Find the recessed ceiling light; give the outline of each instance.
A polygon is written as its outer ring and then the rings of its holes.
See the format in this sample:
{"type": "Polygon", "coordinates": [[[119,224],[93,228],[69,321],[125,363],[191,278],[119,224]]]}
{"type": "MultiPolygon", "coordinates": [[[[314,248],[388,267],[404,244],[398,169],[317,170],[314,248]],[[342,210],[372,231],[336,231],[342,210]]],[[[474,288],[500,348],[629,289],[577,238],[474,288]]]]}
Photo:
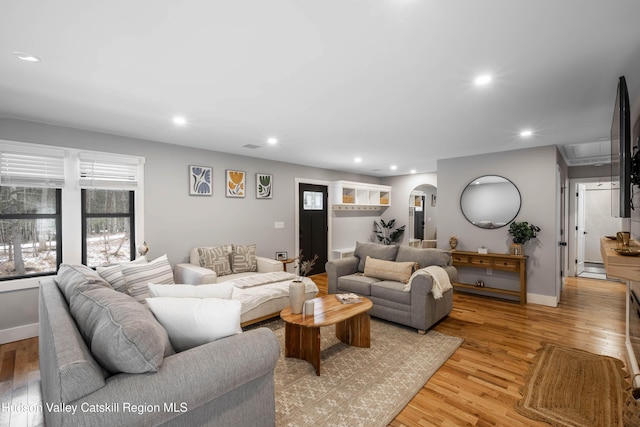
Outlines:
{"type": "Polygon", "coordinates": [[[30,54],[26,52],[18,51],[14,51],[13,54],[15,55],[20,59],[24,61],[33,62],[40,62],[40,58],[34,55],[30,54]]]}
{"type": "Polygon", "coordinates": [[[360,163],[362,162],[362,158],[360,157],[356,157],[355,159],[354,157],[354,162],[356,163],[360,163]]]}
{"type": "Polygon", "coordinates": [[[274,145],[278,143],[278,139],[274,137],[271,137],[267,139],[267,143],[271,145],[274,145]]]}
{"type": "Polygon", "coordinates": [[[533,135],[533,131],[529,129],[525,129],[520,132],[520,136],[524,138],[529,137],[533,135]]]}
{"type": "Polygon", "coordinates": [[[397,166],[395,165],[391,165],[390,168],[392,170],[397,170],[397,166]]]}
{"type": "Polygon", "coordinates": [[[173,123],[176,125],[182,126],[186,124],[187,122],[185,117],[179,116],[174,116],[173,119],[173,123]]]}
{"type": "Polygon", "coordinates": [[[411,175],[412,174],[415,174],[417,171],[414,169],[410,170],[411,175]]]}
{"type": "Polygon", "coordinates": [[[489,84],[492,80],[492,76],[488,74],[484,74],[484,75],[477,76],[474,81],[474,82],[477,86],[481,86],[489,84]]]}

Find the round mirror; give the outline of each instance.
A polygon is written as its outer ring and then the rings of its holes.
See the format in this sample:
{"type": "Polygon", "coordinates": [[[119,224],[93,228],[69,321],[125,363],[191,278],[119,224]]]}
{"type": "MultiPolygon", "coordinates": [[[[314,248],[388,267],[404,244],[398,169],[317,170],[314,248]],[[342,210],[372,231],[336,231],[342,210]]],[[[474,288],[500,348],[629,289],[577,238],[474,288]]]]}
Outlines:
{"type": "Polygon", "coordinates": [[[509,180],[501,176],[487,175],[472,180],[466,187],[462,193],[460,203],[463,214],[467,220],[478,227],[489,229],[499,228],[505,226],[517,216],[521,206],[521,198],[518,188],[509,180]]]}

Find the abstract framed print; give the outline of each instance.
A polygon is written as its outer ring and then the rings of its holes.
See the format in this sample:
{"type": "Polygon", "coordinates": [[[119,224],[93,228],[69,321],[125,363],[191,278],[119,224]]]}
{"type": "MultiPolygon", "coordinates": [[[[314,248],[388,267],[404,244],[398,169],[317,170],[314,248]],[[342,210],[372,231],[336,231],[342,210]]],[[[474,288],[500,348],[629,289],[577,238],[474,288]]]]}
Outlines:
{"type": "Polygon", "coordinates": [[[189,194],[193,196],[212,196],[212,167],[198,166],[191,165],[189,168],[189,194]]]}
{"type": "Polygon", "coordinates": [[[225,193],[226,197],[235,198],[245,198],[246,183],[245,185],[246,175],[246,171],[230,170],[226,170],[226,191],[225,193]]]}
{"type": "Polygon", "coordinates": [[[270,174],[256,173],[256,199],[271,199],[273,196],[273,175],[270,174]]]}

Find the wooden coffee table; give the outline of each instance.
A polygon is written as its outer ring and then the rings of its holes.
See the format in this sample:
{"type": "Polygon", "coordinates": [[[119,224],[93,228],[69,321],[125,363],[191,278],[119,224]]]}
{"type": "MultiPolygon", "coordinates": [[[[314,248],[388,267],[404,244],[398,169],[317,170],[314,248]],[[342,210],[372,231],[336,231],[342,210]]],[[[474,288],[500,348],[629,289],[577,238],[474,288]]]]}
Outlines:
{"type": "Polygon", "coordinates": [[[336,325],[336,337],[346,344],[359,347],[370,348],[370,317],[366,312],[372,308],[372,301],[362,296],[362,302],[353,304],[343,304],[333,295],[314,298],[314,315],[292,314],[289,307],[281,311],[280,316],[285,322],[285,356],[299,358],[309,362],[316,368],[316,374],[320,376],[320,343],[321,339],[320,328],[324,326],[336,325]]]}

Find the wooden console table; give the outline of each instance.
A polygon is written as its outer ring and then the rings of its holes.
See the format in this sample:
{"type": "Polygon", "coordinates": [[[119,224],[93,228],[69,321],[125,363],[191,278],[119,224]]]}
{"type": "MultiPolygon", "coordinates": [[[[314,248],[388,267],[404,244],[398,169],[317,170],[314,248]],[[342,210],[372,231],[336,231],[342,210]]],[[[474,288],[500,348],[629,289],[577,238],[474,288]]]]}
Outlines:
{"type": "Polygon", "coordinates": [[[481,254],[476,252],[458,251],[452,251],[452,262],[455,267],[467,267],[487,269],[492,269],[519,273],[520,291],[515,291],[489,287],[479,287],[474,285],[461,283],[453,283],[454,287],[471,289],[519,297],[521,305],[525,305],[527,298],[526,273],[526,264],[527,256],[518,256],[507,254],[495,254],[497,253],[481,254]]]}

